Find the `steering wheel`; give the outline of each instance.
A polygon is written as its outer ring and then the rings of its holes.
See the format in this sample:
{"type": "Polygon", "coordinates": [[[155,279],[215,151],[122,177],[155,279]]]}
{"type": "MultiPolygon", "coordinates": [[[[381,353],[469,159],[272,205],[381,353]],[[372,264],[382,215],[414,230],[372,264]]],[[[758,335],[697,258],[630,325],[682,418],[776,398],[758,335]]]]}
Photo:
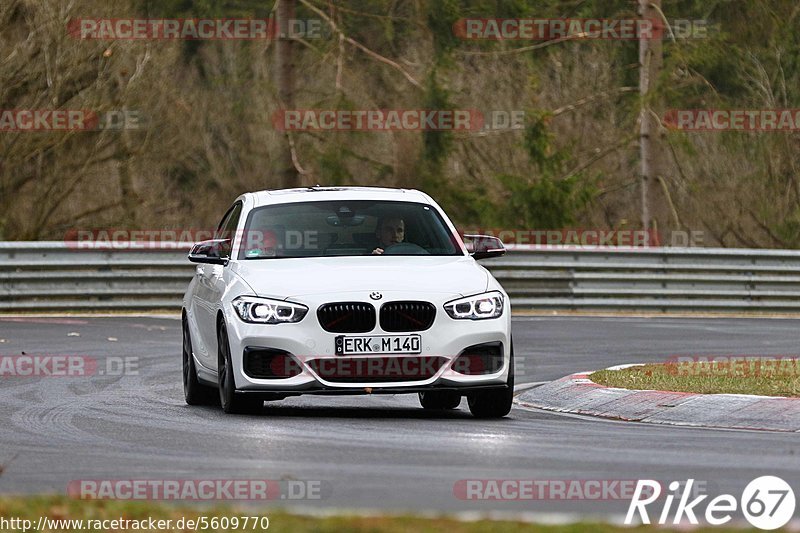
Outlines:
{"type": "Polygon", "coordinates": [[[430,253],[419,245],[408,242],[402,242],[393,244],[385,248],[384,255],[429,255],[430,253]]]}

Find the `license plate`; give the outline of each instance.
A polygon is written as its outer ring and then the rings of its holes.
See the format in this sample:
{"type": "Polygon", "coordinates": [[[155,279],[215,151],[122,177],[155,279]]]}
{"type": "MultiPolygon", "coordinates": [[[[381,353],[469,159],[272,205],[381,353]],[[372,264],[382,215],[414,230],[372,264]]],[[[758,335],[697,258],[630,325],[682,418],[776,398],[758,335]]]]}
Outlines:
{"type": "Polygon", "coordinates": [[[421,353],[421,335],[383,336],[379,335],[377,336],[337,336],[335,340],[335,354],[340,355],[379,354],[391,354],[395,353],[412,354],[416,354],[421,353]]]}

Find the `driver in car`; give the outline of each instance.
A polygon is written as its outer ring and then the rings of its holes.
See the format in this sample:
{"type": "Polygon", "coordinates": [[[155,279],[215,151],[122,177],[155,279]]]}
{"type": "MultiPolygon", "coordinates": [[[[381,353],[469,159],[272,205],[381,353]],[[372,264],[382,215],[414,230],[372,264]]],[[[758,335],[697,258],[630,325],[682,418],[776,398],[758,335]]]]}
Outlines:
{"type": "Polygon", "coordinates": [[[379,246],[372,251],[372,255],[379,254],[383,254],[386,248],[404,242],[405,226],[403,218],[397,217],[389,217],[380,219],[376,231],[376,236],[379,242],[379,246]]]}

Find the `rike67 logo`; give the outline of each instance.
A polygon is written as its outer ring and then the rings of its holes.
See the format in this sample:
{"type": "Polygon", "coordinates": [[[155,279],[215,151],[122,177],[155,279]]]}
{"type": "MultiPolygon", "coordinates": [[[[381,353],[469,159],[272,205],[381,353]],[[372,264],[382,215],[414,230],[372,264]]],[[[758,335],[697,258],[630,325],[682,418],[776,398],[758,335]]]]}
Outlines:
{"type": "MultiPolygon", "coordinates": [[[[774,476],[762,476],[751,481],[745,488],[739,500],[729,494],[718,495],[706,503],[704,515],[705,521],[712,525],[722,525],[731,521],[738,508],[751,525],[762,530],[773,530],[784,526],[790,521],[794,514],[796,504],[795,495],[790,485],[781,478],[774,476]]],[[[663,506],[657,520],[657,524],[664,525],[669,521],[674,501],[678,500],[671,523],[678,525],[687,522],[693,525],[698,525],[699,506],[709,495],[700,495],[690,501],[694,479],[689,479],[684,483],[674,481],[669,484],[669,491],[663,499],[663,506]]],[[[643,525],[652,523],[647,507],[662,498],[662,486],[657,480],[639,480],[625,519],[625,524],[632,524],[637,512],[643,525]]]]}

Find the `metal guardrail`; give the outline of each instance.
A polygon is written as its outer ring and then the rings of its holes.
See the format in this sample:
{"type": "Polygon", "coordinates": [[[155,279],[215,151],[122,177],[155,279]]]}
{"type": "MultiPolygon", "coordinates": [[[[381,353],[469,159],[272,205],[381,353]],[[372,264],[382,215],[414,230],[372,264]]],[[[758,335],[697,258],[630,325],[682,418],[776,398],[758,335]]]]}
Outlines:
{"type": "Polygon", "coordinates": [[[176,245],[155,250],[124,247],[125,243],[115,243],[117,247],[61,242],[0,242],[0,311],[111,310],[179,310],[183,294],[195,271],[195,266],[186,259],[190,245],[176,245]]]}
{"type": "Polygon", "coordinates": [[[550,247],[546,249],[519,246],[506,256],[485,262],[509,294],[517,308],[542,309],[682,311],[721,311],[800,312],[800,251],[703,248],[596,248],[550,247]]]}
{"type": "MultiPolygon", "coordinates": [[[[507,256],[482,262],[507,289],[515,309],[538,309],[684,311],[719,311],[800,312],[800,252],[781,250],[686,248],[615,248],[535,247],[519,245],[510,247],[507,256]]],[[[62,242],[0,242],[0,311],[109,310],[177,310],[195,267],[185,259],[189,246],[175,245],[157,250],[133,250],[118,242],[116,249],[96,245],[79,249],[73,244],[62,242]]]]}

